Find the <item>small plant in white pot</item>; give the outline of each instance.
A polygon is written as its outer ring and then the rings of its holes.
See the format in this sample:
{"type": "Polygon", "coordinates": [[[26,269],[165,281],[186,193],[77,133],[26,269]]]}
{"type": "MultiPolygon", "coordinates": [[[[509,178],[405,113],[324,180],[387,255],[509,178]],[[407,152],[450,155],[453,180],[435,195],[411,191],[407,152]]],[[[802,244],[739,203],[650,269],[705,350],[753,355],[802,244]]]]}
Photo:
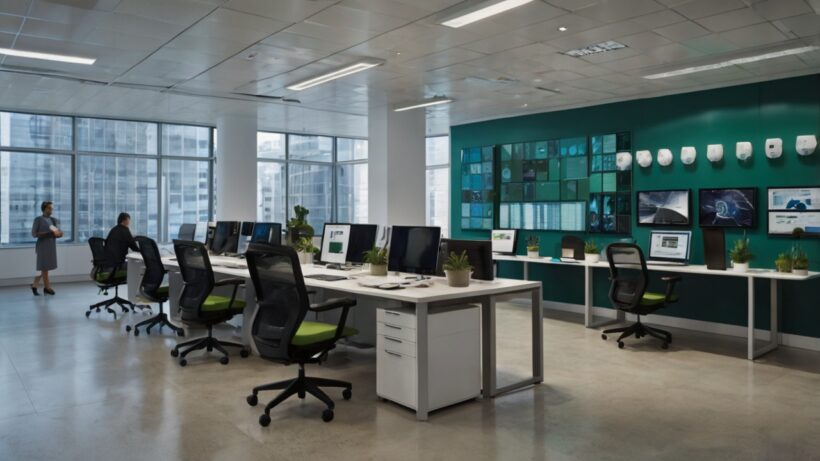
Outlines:
{"type": "Polygon", "coordinates": [[[294,248],[296,250],[299,257],[300,264],[313,264],[314,254],[319,250],[313,244],[311,237],[301,237],[297,242],[294,248]]]}
{"type": "Polygon", "coordinates": [[[540,241],[538,236],[534,235],[530,235],[527,239],[527,256],[531,258],[540,258],[540,241]]]}
{"type": "Polygon", "coordinates": [[[443,268],[447,278],[449,287],[468,287],[470,283],[470,279],[473,267],[471,266],[465,250],[458,254],[454,252],[450,252],[449,256],[443,265],[443,268]]]}
{"type": "Polygon", "coordinates": [[[793,262],[792,255],[787,253],[780,253],[775,261],[775,265],[778,272],[787,273],[792,273],[793,262]]]}
{"type": "Polygon", "coordinates": [[[736,240],[733,247],[729,253],[733,266],[733,270],[739,272],[747,272],[749,268],[749,261],[753,258],[753,254],[751,252],[749,244],[749,240],[744,232],[743,238],[736,240]]]}
{"type": "Polygon", "coordinates": [[[797,275],[808,275],[809,263],[809,259],[807,253],[801,247],[799,241],[805,231],[801,228],[795,228],[792,233],[796,241],[792,250],[792,272],[797,275]]]}
{"type": "Polygon", "coordinates": [[[597,244],[593,239],[584,243],[585,261],[591,264],[599,263],[600,259],[600,250],[597,244]]]}
{"type": "Polygon", "coordinates": [[[374,246],[371,250],[366,251],[364,254],[364,262],[370,264],[370,274],[376,276],[386,276],[388,271],[387,268],[387,252],[386,248],[379,248],[378,246],[374,246]]]}

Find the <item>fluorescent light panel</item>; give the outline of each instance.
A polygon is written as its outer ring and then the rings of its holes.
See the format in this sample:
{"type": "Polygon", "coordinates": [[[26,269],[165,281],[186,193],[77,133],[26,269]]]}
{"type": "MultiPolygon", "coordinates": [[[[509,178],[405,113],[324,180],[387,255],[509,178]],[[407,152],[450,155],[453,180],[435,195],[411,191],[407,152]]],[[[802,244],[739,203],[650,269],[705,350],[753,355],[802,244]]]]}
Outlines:
{"type": "Polygon", "coordinates": [[[648,75],[642,77],[651,80],[678,76],[718,69],[732,66],[745,64],[792,55],[800,54],[813,51],[820,50],[819,46],[803,46],[805,47],[794,48],[757,55],[729,60],[711,64],[689,67],[672,71],[648,75]]]}
{"type": "Polygon", "coordinates": [[[91,65],[95,63],[96,59],[92,58],[86,58],[74,56],[56,54],[37,52],[20,50],[4,48],[0,48],[0,54],[10,56],[35,59],[71,63],[87,65],[91,65]]]}
{"type": "Polygon", "coordinates": [[[300,91],[340,78],[366,70],[383,64],[383,61],[377,60],[365,60],[338,69],[328,73],[326,73],[285,87],[289,90],[300,91]]]}
{"type": "Polygon", "coordinates": [[[440,24],[454,28],[458,28],[490,17],[531,2],[532,0],[501,0],[503,1],[482,2],[476,8],[471,11],[447,20],[440,24]]]}
{"type": "Polygon", "coordinates": [[[438,97],[436,98],[432,98],[421,103],[415,103],[410,105],[402,106],[398,107],[393,110],[396,112],[400,112],[419,108],[423,108],[438,105],[451,103],[453,100],[449,98],[443,97],[438,97]]]}

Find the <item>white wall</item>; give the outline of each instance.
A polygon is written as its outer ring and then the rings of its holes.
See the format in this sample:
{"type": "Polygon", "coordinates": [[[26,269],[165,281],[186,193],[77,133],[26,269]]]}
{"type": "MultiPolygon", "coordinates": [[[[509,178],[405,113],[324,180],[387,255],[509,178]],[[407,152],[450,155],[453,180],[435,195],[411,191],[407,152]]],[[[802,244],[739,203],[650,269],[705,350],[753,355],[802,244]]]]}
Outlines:
{"type": "Polygon", "coordinates": [[[217,179],[216,219],[231,221],[255,221],[257,217],[257,124],[256,116],[237,115],[223,116],[217,122],[217,158],[214,172],[217,179]]]}
{"type": "MultiPolygon", "coordinates": [[[[0,249],[0,286],[8,286],[29,284],[36,273],[36,257],[33,245],[32,247],[9,248],[0,249]]],[[[50,273],[52,281],[56,282],[67,281],[88,280],[91,269],[91,253],[87,244],[67,244],[57,246],[57,255],[58,269],[50,273]]]]}

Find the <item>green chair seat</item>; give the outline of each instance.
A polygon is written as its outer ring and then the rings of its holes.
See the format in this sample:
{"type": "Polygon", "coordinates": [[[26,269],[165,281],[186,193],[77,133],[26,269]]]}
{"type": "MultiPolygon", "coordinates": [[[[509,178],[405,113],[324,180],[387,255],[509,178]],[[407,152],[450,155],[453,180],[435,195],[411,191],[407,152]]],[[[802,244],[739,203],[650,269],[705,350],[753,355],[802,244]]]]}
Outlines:
{"type": "Polygon", "coordinates": [[[235,309],[243,309],[245,306],[245,301],[240,299],[235,299],[232,306],[230,304],[231,298],[226,296],[213,295],[209,295],[203,303],[201,308],[203,312],[212,312],[226,310],[230,308],[235,309]]]}
{"type": "MultiPolygon", "coordinates": [[[[645,292],[641,300],[641,306],[654,306],[664,304],[666,300],[665,294],[650,292],[645,292]]],[[[673,294],[670,298],[670,301],[673,302],[677,300],[677,296],[673,294]]]]}
{"type": "MultiPolygon", "coordinates": [[[[96,282],[104,283],[108,281],[110,276],[110,272],[100,272],[96,274],[96,282]]],[[[122,279],[127,278],[127,270],[118,270],[114,275],[114,279],[122,279]]]]}
{"type": "Polygon", "coordinates": [[[168,296],[169,292],[169,286],[162,286],[156,290],[157,295],[164,296],[168,296]]]}
{"type": "MultiPolygon", "coordinates": [[[[295,346],[306,346],[331,340],[335,337],[337,325],[320,322],[308,321],[303,321],[295,334],[291,344],[295,346]]],[[[355,329],[348,326],[343,329],[342,337],[347,337],[355,335],[359,332],[355,329]]]]}

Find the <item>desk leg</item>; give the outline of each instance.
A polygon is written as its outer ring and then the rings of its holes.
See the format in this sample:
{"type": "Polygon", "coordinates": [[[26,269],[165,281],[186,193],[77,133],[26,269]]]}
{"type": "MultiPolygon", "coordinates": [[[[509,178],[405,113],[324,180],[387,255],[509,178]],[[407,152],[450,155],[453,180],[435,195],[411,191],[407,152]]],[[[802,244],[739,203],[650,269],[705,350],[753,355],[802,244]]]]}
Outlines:
{"type": "Polygon", "coordinates": [[[534,383],[539,383],[543,382],[544,375],[543,352],[543,326],[542,295],[540,287],[532,291],[532,347],[533,373],[534,383]]]}
{"type": "Polygon", "coordinates": [[[526,280],[524,281],[529,280],[529,262],[525,261],[523,263],[523,279],[526,280]]]}
{"type": "Polygon", "coordinates": [[[585,283],[584,287],[585,293],[584,301],[585,327],[595,329],[615,323],[623,322],[625,319],[625,315],[623,311],[619,310],[616,311],[616,318],[612,320],[602,320],[598,322],[595,322],[593,316],[593,298],[593,289],[594,285],[593,268],[589,265],[585,265],[584,270],[585,278],[584,276],[585,283]]]}
{"type": "Polygon", "coordinates": [[[481,317],[482,345],[482,394],[483,398],[487,398],[492,397],[496,387],[496,320],[495,299],[490,296],[482,300],[481,317]]]}
{"type": "Polygon", "coordinates": [[[428,420],[429,398],[429,368],[428,345],[428,303],[418,303],[416,306],[417,332],[417,406],[416,414],[417,420],[424,421],[428,420]]]}
{"type": "Polygon", "coordinates": [[[779,284],[779,280],[775,279],[770,279],[770,337],[767,344],[757,349],[754,348],[754,328],[753,324],[754,306],[754,300],[753,289],[754,277],[749,277],[749,329],[748,360],[754,360],[777,348],[779,344],[779,337],[778,318],[780,301],[779,284]]]}

